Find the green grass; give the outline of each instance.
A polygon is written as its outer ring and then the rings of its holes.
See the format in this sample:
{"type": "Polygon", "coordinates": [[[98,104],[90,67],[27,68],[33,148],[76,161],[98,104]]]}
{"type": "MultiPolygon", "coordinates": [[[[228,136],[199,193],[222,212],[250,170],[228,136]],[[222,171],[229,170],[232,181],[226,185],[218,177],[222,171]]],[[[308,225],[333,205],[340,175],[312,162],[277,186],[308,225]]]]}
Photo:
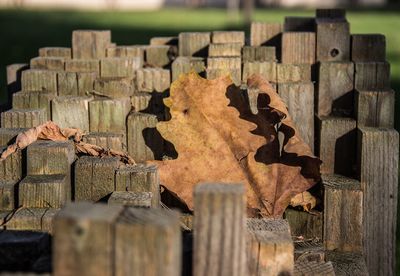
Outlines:
{"type": "MultiPolygon", "coordinates": [[[[75,29],[83,28],[98,29],[112,29],[113,41],[119,44],[143,44],[148,42],[151,37],[175,35],[182,31],[203,31],[237,29],[243,29],[244,25],[240,18],[230,18],[224,10],[213,9],[195,10],[166,9],[161,11],[147,12],[90,12],[18,10],[0,10],[0,103],[6,101],[6,65],[14,63],[29,62],[30,58],[37,56],[38,48],[46,46],[70,46],[71,32],[75,29]]],[[[381,33],[386,35],[387,41],[387,59],[391,62],[392,87],[400,93],[400,11],[349,11],[347,17],[351,24],[351,33],[381,33]]],[[[284,16],[312,16],[315,11],[279,10],[256,10],[254,20],[267,21],[278,21],[283,22],[284,16]]],[[[396,111],[396,128],[400,130],[400,100],[397,92],[396,111]]]]}

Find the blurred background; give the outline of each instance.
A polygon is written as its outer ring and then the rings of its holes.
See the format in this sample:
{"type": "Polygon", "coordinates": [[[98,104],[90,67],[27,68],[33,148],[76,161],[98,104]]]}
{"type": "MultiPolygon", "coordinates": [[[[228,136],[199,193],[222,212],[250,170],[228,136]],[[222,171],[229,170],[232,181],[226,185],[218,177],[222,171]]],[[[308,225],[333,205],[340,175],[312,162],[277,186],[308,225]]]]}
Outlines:
{"type": "MultiPolygon", "coordinates": [[[[110,29],[112,33],[112,40],[119,45],[142,44],[147,44],[150,38],[156,36],[174,36],[183,31],[244,30],[248,33],[250,20],[283,22],[285,16],[313,16],[316,8],[325,8],[342,7],[347,8],[347,18],[351,25],[351,33],[380,33],[386,35],[387,51],[387,59],[391,64],[392,87],[395,91],[400,92],[400,0],[234,0],[74,0],[0,0],[0,105],[6,102],[6,65],[14,63],[29,63],[30,59],[38,55],[38,48],[48,46],[60,46],[71,47],[71,34],[74,29],[110,29]]],[[[396,129],[400,131],[400,105],[399,92],[396,96],[396,129]]],[[[400,258],[396,269],[400,271],[400,258]]]]}

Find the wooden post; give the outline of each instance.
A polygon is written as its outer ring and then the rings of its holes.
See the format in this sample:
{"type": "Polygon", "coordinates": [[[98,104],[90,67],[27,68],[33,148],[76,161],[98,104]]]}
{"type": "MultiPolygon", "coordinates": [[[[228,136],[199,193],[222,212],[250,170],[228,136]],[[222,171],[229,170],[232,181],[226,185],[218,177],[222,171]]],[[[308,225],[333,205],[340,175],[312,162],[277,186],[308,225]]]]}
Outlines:
{"type": "Polygon", "coordinates": [[[175,81],[181,74],[185,74],[190,72],[192,70],[196,71],[197,73],[202,74],[205,70],[205,62],[203,58],[193,57],[186,57],[178,56],[173,62],[171,68],[172,77],[172,81],[175,81]]]}
{"type": "Polygon", "coordinates": [[[21,90],[21,81],[22,71],[29,69],[29,65],[24,63],[22,64],[13,64],[9,65],[6,67],[7,77],[7,90],[9,94],[17,92],[21,90]]]}
{"type": "Polygon", "coordinates": [[[135,112],[148,111],[153,114],[155,113],[157,109],[154,103],[154,96],[152,93],[142,92],[136,92],[130,97],[131,101],[131,104],[135,112]]]}
{"type": "Polygon", "coordinates": [[[197,56],[204,57],[208,55],[208,47],[211,41],[211,34],[208,32],[183,32],[179,34],[179,56],[197,56]]]}
{"type": "Polygon", "coordinates": [[[357,62],[378,62],[376,61],[384,62],[386,59],[386,40],[384,35],[380,34],[353,34],[351,37],[351,51],[352,49],[351,55],[352,61],[357,62]]]}
{"type": "MultiPolygon", "coordinates": [[[[23,166],[22,159],[22,155],[21,151],[16,151],[10,155],[5,159],[0,161],[0,181],[19,181],[22,177],[23,166]]],[[[0,152],[2,152],[5,148],[5,147],[0,146],[0,152]]]]}
{"type": "Polygon", "coordinates": [[[143,92],[152,92],[154,91],[159,92],[163,92],[169,89],[170,83],[171,82],[170,71],[166,69],[154,68],[143,68],[145,69],[140,69],[136,71],[136,91],[143,92]]]}
{"type": "Polygon", "coordinates": [[[100,61],[97,59],[74,59],[70,60],[66,60],[65,63],[65,71],[70,72],[86,72],[84,73],[94,72],[98,74],[100,74],[100,61]]]}
{"type": "Polygon", "coordinates": [[[254,74],[259,74],[264,77],[264,78],[270,82],[276,82],[277,74],[277,64],[274,62],[264,62],[255,61],[251,62],[244,62],[243,66],[242,83],[247,83],[247,79],[254,74]]]}
{"type": "Polygon", "coordinates": [[[43,109],[45,112],[45,120],[51,120],[51,101],[57,96],[52,93],[45,93],[45,91],[33,91],[27,92],[21,91],[13,94],[12,105],[14,109],[43,109]]]}
{"type": "Polygon", "coordinates": [[[394,129],[372,128],[363,127],[359,128],[358,139],[358,163],[359,173],[363,195],[363,204],[366,208],[363,209],[363,230],[364,252],[367,265],[370,275],[395,275],[396,235],[396,230],[398,187],[399,135],[394,129]]]}
{"type": "Polygon", "coordinates": [[[369,91],[355,90],[355,112],[357,120],[357,127],[373,127],[394,128],[395,103],[395,93],[393,90],[373,91],[369,91]]]}
{"type": "Polygon", "coordinates": [[[37,141],[27,147],[27,175],[46,175],[61,174],[69,176],[71,171],[71,166],[75,159],[75,149],[73,143],[69,141],[37,141]]]}
{"type": "Polygon", "coordinates": [[[127,141],[128,151],[129,155],[133,157],[136,161],[140,162],[144,161],[157,159],[158,160],[162,157],[163,151],[163,140],[161,136],[155,128],[158,121],[156,115],[136,112],[132,112],[127,119],[127,141]]]}
{"type": "Polygon", "coordinates": [[[245,197],[243,185],[239,184],[202,183],[195,186],[194,197],[194,256],[193,260],[194,270],[194,275],[246,275],[245,248],[245,197]]]}
{"type": "Polygon", "coordinates": [[[250,38],[250,46],[271,46],[280,47],[281,39],[282,28],[282,24],[278,23],[253,22],[251,23],[250,38]]]}
{"type": "Polygon", "coordinates": [[[133,77],[137,69],[141,68],[143,65],[143,60],[138,57],[116,57],[112,58],[104,58],[100,60],[100,75],[102,78],[125,77],[133,77]]]}
{"type": "Polygon", "coordinates": [[[106,48],[110,47],[111,41],[111,31],[107,30],[100,31],[80,30],[75,30],[72,34],[72,55],[74,59],[95,59],[104,58],[106,54],[106,48]]]}
{"type": "Polygon", "coordinates": [[[129,98],[121,98],[119,99],[96,99],[89,102],[89,114],[90,132],[111,132],[121,134],[126,134],[126,119],[129,112],[131,108],[129,98]]]}
{"type": "Polygon", "coordinates": [[[79,201],[80,200],[92,201],[96,202],[111,194],[114,190],[115,182],[114,178],[116,169],[121,165],[118,158],[114,157],[108,157],[104,158],[89,156],[82,156],[77,161],[75,165],[75,200],[79,201]]]}
{"type": "Polygon", "coordinates": [[[321,212],[315,211],[311,214],[306,212],[288,208],[285,212],[284,215],[285,218],[289,223],[291,231],[291,235],[296,237],[301,236],[305,239],[318,239],[322,240],[323,228],[323,216],[321,212]]]}
{"type": "Polygon", "coordinates": [[[241,53],[242,47],[240,43],[221,43],[215,44],[217,43],[213,43],[209,45],[209,57],[231,57],[236,56],[240,57],[241,53]]]}
{"type": "Polygon", "coordinates": [[[150,165],[139,164],[132,166],[121,167],[116,171],[115,178],[115,191],[126,191],[138,193],[147,192],[152,194],[151,199],[151,206],[157,208],[160,204],[160,186],[158,172],[156,166],[150,165]]]}
{"type": "Polygon", "coordinates": [[[35,57],[30,60],[30,69],[34,69],[49,70],[63,71],[65,68],[65,59],[61,57],[35,57]]]}
{"type": "Polygon", "coordinates": [[[78,86],[78,95],[81,96],[85,96],[94,89],[94,82],[98,75],[98,73],[94,72],[77,72],[78,86]]]}
{"type": "Polygon", "coordinates": [[[44,208],[24,208],[11,215],[10,216],[10,212],[0,213],[0,219],[10,219],[3,228],[9,230],[25,230],[34,231],[47,232],[51,234],[53,231],[53,218],[60,209],[44,208]]]}
{"type": "Polygon", "coordinates": [[[350,118],[334,117],[323,117],[318,118],[317,131],[317,136],[316,153],[323,162],[320,169],[322,174],[331,174],[335,173],[350,176],[354,175],[354,167],[356,156],[355,150],[356,140],[356,121],[350,118]]]}
{"type": "Polygon", "coordinates": [[[277,78],[276,82],[279,83],[294,82],[298,82],[311,81],[311,66],[308,64],[285,64],[277,63],[277,78]]]}
{"type": "Polygon", "coordinates": [[[294,242],[295,249],[294,254],[294,258],[295,262],[298,261],[313,261],[320,262],[325,260],[325,250],[323,245],[320,240],[314,238],[310,240],[303,240],[301,239],[294,242]]]}
{"type": "Polygon", "coordinates": [[[104,96],[111,98],[123,98],[127,97],[132,96],[135,91],[135,87],[134,82],[132,78],[121,78],[106,78],[96,79],[94,83],[94,88],[95,92],[104,96]]]}
{"type": "Polygon", "coordinates": [[[278,92],[280,96],[287,106],[290,114],[299,131],[300,136],[301,136],[305,143],[309,145],[313,152],[314,146],[314,87],[313,83],[309,82],[304,82],[300,83],[278,83],[278,92]]]}
{"type": "Polygon", "coordinates": [[[290,234],[290,230],[288,222],[282,219],[247,219],[247,226],[248,235],[247,246],[247,257],[248,275],[288,275],[292,274],[294,265],[294,245],[290,234]]]}
{"type": "Polygon", "coordinates": [[[325,276],[335,276],[335,272],[333,268],[333,266],[331,262],[327,262],[321,261],[323,262],[311,261],[305,261],[301,261],[295,262],[294,271],[294,275],[311,276],[316,276],[316,275],[320,276],[324,275],[325,276]]]}
{"type": "Polygon", "coordinates": [[[0,211],[10,211],[14,209],[15,209],[16,205],[15,198],[15,193],[17,182],[18,181],[8,181],[2,178],[2,180],[0,180],[0,211]]]}
{"type": "Polygon", "coordinates": [[[150,208],[151,206],[152,197],[152,193],[148,192],[141,192],[119,191],[114,191],[108,200],[108,204],[117,204],[126,206],[137,207],[141,207],[150,208]]]}
{"type": "Polygon", "coordinates": [[[299,64],[315,64],[315,58],[316,40],[315,33],[311,32],[284,32],[282,35],[282,63],[299,64]]]}
{"type": "Polygon", "coordinates": [[[40,57],[60,57],[66,59],[71,59],[72,57],[72,53],[71,48],[63,47],[42,47],[41,49],[40,47],[38,52],[40,57]]]}
{"type": "Polygon", "coordinates": [[[211,39],[212,43],[238,43],[242,46],[244,46],[245,42],[245,32],[241,31],[214,31],[213,30],[211,39]]]}
{"type": "Polygon", "coordinates": [[[47,119],[47,115],[44,109],[12,109],[1,113],[1,126],[4,128],[32,128],[44,123],[47,119]]]}
{"type": "Polygon", "coordinates": [[[390,64],[387,62],[356,62],[355,65],[355,90],[379,90],[390,89],[390,64]]]}
{"type": "Polygon", "coordinates": [[[67,72],[63,71],[61,72],[57,72],[57,81],[58,89],[57,87],[58,95],[61,96],[77,96],[78,94],[78,82],[77,73],[75,72],[67,72]]]}
{"type": "Polygon", "coordinates": [[[15,139],[19,133],[20,133],[27,129],[19,128],[0,128],[0,147],[4,147],[9,145],[15,142],[15,139]]]}
{"type": "Polygon", "coordinates": [[[275,62],[277,61],[276,54],[276,47],[266,46],[244,46],[242,49],[242,55],[243,63],[248,62],[252,62],[257,61],[262,62],[266,61],[267,62],[275,62]]]}
{"type": "Polygon", "coordinates": [[[313,17],[302,17],[290,16],[286,16],[284,20],[284,32],[315,32],[315,18],[313,17]]]}
{"type": "Polygon", "coordinates": [[[178,212],[162,209],[151,209],[126,208],[117,220],[115,227],[115,258],[119,263],[115,267],[115,276],[134,275],[141,275],[145,276],[156,275],[162,275],[181,276],[181,263],[182,245],[179,218],[178,212]]]}
{"type": "Polygon", "coordinates": [[[346,19],[338,18],[334,19],[326,18],[316,18],[316,43],[317,41],[316,50],[316,60],[321,62],[328,61],[350,61],[350,28],[349,24],[346,19]]]}
{"type": "Polygon", "coordinates": [[[80,275],[84,276],[95,275],[114,275],[115,264],[114,263],[114,250],[115,234],[113,225],[124,207],[116,205],[92,204],[83,202],[68,205],[58,213],[54,220],[53,257],[53,274],[56,276],[80,275]]]}
{"type": "Polygon", "coordinates": [[[66,204],[67,202],[71,200],[71,186],[70,179],[67,175],[57,174],[50,175],[33,175],[25,177],[18,185],[18,202],[19,206],[23,206],[29,208],[60,208],[66,204]]]}
{"type": "Polygon", "coordinates": [[[26,70],[22,72],[21,83],[21,87],[23,91],[42,91],[44,90],[56,94],[57,92],[57,72],[53,71],[33,69],[29,69],[31,70],[26,70]]]}
{"type": "Polygon", "coordinates": [[[207,59],[207,66],[206,73],[207,79],[214,79],[229,74],[235,84],[239,86],[241,83],[241,59],[238,57],[212,57],[207,59]]]}
{"type": "Polygon", "coordinates": [[[174,54],[171,49],[171,46],[167,45],[151,45],[146,48],[146,61],[149,66],[154,67],[158,67],[163,68],[168,66],[174,58],[174,54]]]}
{"type": "Polygon", "coordinates": [[[67,96],[65,97],[58,97],[52,100],[52,120],[62,128],[78,128],[84,131],[89,131],[89,103],[94,97],[81,97],[67,96]]]}
{"type": "Polygon", "coordinates": [[[112,57],[138,57],[144,60],[145,56],[144,57],[145,49],[146,47],[142,45],[135,45],[131,46],[123,46],[111,47],[107,48],[106,53],[107,53],[107,57],[111,58],[112,57]]]}
{"type": "Polygon", "coordinates": [[[320,62],[318,67],[318,77],[316,98],[316,112],[318,116],[328,116],[332,115],[350,117],[353,115],[353,105],[354,71],[354,64],[351,62],[320,62]]]}
{"type": "Polygon", "coordinates": [[[83,141],[87,143],[94,144],[107,149],[111,149],[119,151],[127,150],[126,149],[125,135],[121,134],[106,132],[98,133],[100,132],[93,132],[86,135],[83,137],[83,141]]]}
{"type": "Polygon", "coordinates": [[[326,250],[333,250],[349,252],[362,252],[363,248],[362,226],[363,204],[363,197],[361,189],[361,185],[359,181],[338,175],[324,175],[322,176],[324,188],[324,242],[326,250]]]}
{"type": "Polygon", "coordinates": [[[356,275],[365,276],[372,275],[368,271],[365,261],[364,256],[359,253],[345,252],[331,251],[327,251],[327,260],[331,262],[335,271],[335,275],[356,275]]]}

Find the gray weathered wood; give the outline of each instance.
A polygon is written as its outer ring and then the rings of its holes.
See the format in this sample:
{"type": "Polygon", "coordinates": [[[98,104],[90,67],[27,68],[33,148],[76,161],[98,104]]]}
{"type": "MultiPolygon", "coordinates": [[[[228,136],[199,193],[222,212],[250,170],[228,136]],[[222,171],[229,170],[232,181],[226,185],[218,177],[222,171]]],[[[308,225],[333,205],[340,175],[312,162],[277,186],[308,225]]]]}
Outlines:
{"type": "Polygon", "coordinates": [[[246,275],[284,275],[293,273],[294,261],[294,247],[290,232],[289,224],[284,219],[247,219],[247,263],[248,271],[246,275]]]}
{"type": "Polygon", "coordinates": [[[240,184],[200,183],[195,187],[194,196],[194,251],[193,266],[194,264],[194,275],[246,275],[246,265],[245,242],[246,238],[245,217],[245,209],[244,186],[240,184]]]}
{"type": "Polygon", "coordinates": [[[111,149],[119,151],[122,151],[126,149],[125,135],[121,134],[114,133],[108,132],[92,132],[84,136],[82,140],[87,143],[97,145],[106,149],[111,149]]]}
{"type": "Polygon", "coordinates": [[[207,79],[215,79],[229,74],[236,85],[241,85],[241,59],[238,57],[211,57],[207,59],[207,64],[206,75],[207,79]]]}
{"type": "Polygon", "coordinates": [[[160,67],[162,68],[167,66],[171,63],[174,58],[175,54],[169,45],[151,45],[146,48],[146,64],[152,67],[160,67]]]}
{"type": "Polygon", "coordinates": [[[131,101],[132,108],[137,112],[140,112],[144,110],[149,111],[153,114],[157,109],[153,102],[154,98],[154,95],[150,93],[144,92],[136,92],[130,97],[131,101]]]}
{"type": "Polygon", "coordinates": [[[299,133],[304,142],[310,146],[312,151],[314,147],[314,87],[313,83],[309,82],[304,82],[300,83],[278,83],[278,92],[280,96],[285,103],[293,120],[299,131],[299,133]]]}
{"type": "Polygon", "coordinates": [[[335,276],[335,274],[332,263],[331,262],[327,262],[321,261],[322,262],[310,261],[299,261],[295,262],[295,263],[293,276],[335,276]]]}
{"type": "Polygon", "coordinates": [[[295,248],[294,255],[294,260],[297,261],[313,261],[320,262],[325,260],[325,250],[323,244],[317,239],[304,240],[300,239],[301,240],[295,240],[294,244],[295,248]]]}
{"type": "Polygon", "coordinates": [[[81,96],[85,96],[91,91],[94,89],[94,82],[96,79],[98,75],[98,73],[94,72],[77,72],[78,86],[78,95],[81,96]]]}
{"type": "Polygon", "coordinates": [[[52,120],[62,128],[78,128],[84,131],[89,131],[89,103],[94,97],[82,97],[66,96],[64,97],[58,97],[52,100],[52,120]]]}
{"type": "Polygon", "coordinates": [[[333,250],[349,252],[362,252],[363,248],[362,231],[363,199],[360,181],[337,175],[323,175],[322,177],[324,188],[324,242],[326,250],[333,250]]]}
{"type": "Polygon", "coordinates": [[[95,59],[104,58],[106,55],[106,48],[110,47],[111,41],[111,31],[107,30],[98,31],[88,30],[75,30],[72,34],[72,55],[74,59],[95,59]]]}
{"type": "Polygon", "coordinates": [[[270,82],[276,82],[277,74],[277,64],[274,62],[268,62],[255,61],[251,62],[244,62],[243,67],[242,81],[243,83],[247,83],[247,79],[254,74],[258,74],[262,76],[264,79],[269,81],[270,82]]]}
{"type": "Polygon", "coordinates": [[[1,113],[1,126],[4,128],[32,128],[44,123],[47,119],[47,115],[44,109],[12,109],[1,113]]]}
{"type": "Polygon", "coordinates": [[[26,70],[22,72],[21,83],[21,87],[23,91],[42,91],[44,90],[56,94],[57,92],[57,72],[53,71],[34,69],[29,69],[31,70],[26,70]]]}
{"type": "Polygon", "coordinates": [[[5,226],[2,228],[9,230],[27,230],[34,231],[47,232],[51,234],[53,231],[53,218],[60,209],[44,208],[23,208],[15,212],[6,212],[0,213],[0,220],[7,221],[5,226]]]}
{"type": "Polygon", "coordinates": [[[141,68],[143,65],[143,60],[139,57],[116,57],[112,58],[104,58],[100,60],[100,75],[102,78],[115,77],[133,77],[137,69],[141,68]]]}
{"type": "Polygon", "coordinates": [[[70,60],[66,60],[65,63],[65,71],[70,72],[86,72],[84,73],[94,72],[98,74],[100,74],[100,61],[97,59],[74,59],[70,60]]]}
{"type": "Polygon", "coordinates": [[[7,211],[15,209],[16,205],[15,198],[15,193],[17,181],[8,181],[1,178],[0,183],[0,211],[7,211]]]}
{"type": "Polygon", "coordinates": [[[367,268],[363,254],[357,253],[345,252],[331,251],[327,251],[327,260],[331,262],[333,266],[336,276],[368,276],[370,275],[367,268]]]}
{"type": "Polygon", "coordinates": [[[94,83],[94,90],[95,94],[105,96],[111,98],[123,98],[132,96],[135,91],[135,86],[133,78],[111,77],[113,78],[106,78],[96,79],[94,83]]]}
{"type": "Polygon", "coordinates": [[[50,175],[34,175],[26,176],[18,185],[18,205],[30,208],[61,208],[68,202],[71,200],[71,184],[69,180],[70,178],[65,175],[57,174],[50,175]]]}
{"type": "Polygon", "coordinates": [[[114,191],[108,200],[108,204],[118,204],[126,206],[137,207],[143,207],[150,208],[151,206],[152,197],[152,193],[148,192],[141,192],[119,191],[114,191]]]}
{"type": "Polygon", "coordinates": [[[146,47],[143,45],[133,45],[129,46],[120,46],[107,48],[106,53],[107,53],[107,57],[140,57],[143,61],[145,57],[144,55],[146,47]]]}
{"type": "Polygon", "coordinates": [[[136,91],[143,92],[163,92],[169,89],[171,81],[170,71],[166,69],[156,68],[145,68],[143,69],[138,69],[136,72],[136,91]]]}
{"type": "Polygon", "coordinates": [[[35,57],[30,60],[30,69],[54,70],[61,71],[65,69],[65,59],[61,57],[35,57]]]}
{"type": "Polygon", "coordinates": [[[320,117],[317,122],[317,136],[316,153],[323,162],[320,169],[322,174],[331,174],[335,173],[350,176],[354,175],[354,168],[356,153],[355,154],[356,134],[356,122],[353,118],[335,117],[320,117]]]}
{"type": "Polygon", "coordinates": [[[399,133],[394,129],[374,128],[364,128],[359,128],[358,139],[358,163],[359,173],[363,195],[363,211],[364,253],[368,269],[371,275],[395,275],[396,235],[397,202],[398,194],[399,133]]]}
{"type": "Polygon", "coordinates": [[[14,109],[45,109],[46,119],[51,121],[51,102],[56,96],[52,93],[45,93],[45,91],[37,91],[27,92],[21,91],[13,94],[12,105],[14,109]]]}
{"type": "Polygon", "coordinates": [[[58,95],[61,96],[76,96],[79,94],[78,85],[78,77],[76,72],[67,72],[63,71],[61,72],[57,72],[57,83],[58,89],[57,87],[58,95]]]}
{"type": "Polygon", "coordinates": [[[208,32],[183,32],[179,34],[179,56],[199,56],[204,57],[208,55],[208,47],[211,41],[211,34],[208,32]]]}
{"type": "Polygon", "coordinates": [[[278,23],[256,22],[252,22],[251,26],[250,35],[250,46],[273,46],[277,47],[280,46],[282,29],[282,24],[278,23]]]}
{"type": "Polygon", "coordinates": [[[271,62],[275,62],[277,61],[276,54],[276,47],[268,46],[244,46],[242,49],[242,57],[243,63],[247,62],[251,62],[258,61],[262,62],[266,61],[271,62]]]}
{"type": "Polygon", "coordinates": [[[27,175],[44,175],[61,174],[69,176],[71,171],[71,166],[75,159],[75,149],[73,143],[69,141],[37,141],[30,145],[27,149],[27,175]]]}
{"type": "Polygon", "coordinates": [[[276,82],[279,83],[294,82],[298,82],[311,81],[311,66],[308,64],[285,64],[277,63],[277,78],[276,82]]]}
{"type": "Polygon", "coordinates": [[[360,127],[364,126],[367,127],[375,127],[394,128],[395,103],[395,93],[393,90],[373,91],[369,91],[355,90],[355,113],[357,120],[357,126],[360,127]]]}
{"type": "Polygon", "coordinates": [[[161,136],[155,128],[158,121],[156,115],[136,112],[132,112],[127,119],[127,140],[128,152],[135,160],[140,162],[150,160],[159,159],[162,157],[163,149],[163,141],[161,136]]]}
{"type": "Polygon", "coordinates": [[[318,77],[316,98],[316,112],[318,116],[327,116],[332,115],[349,117],[353,115],[353,105],[354,71],[354,64],[351,62],[320,62],[318,68],[318,77]]]}
{"type": "Polygon", "coordinates": [[[292,236],[296,237],[301,236],[305,239],[322,239],[323,229],[323,216],[321,212],[315,211],[311,214],[306,212],[288,208],[284,214],[285,219],[289,222],[290,227],[292,236]]]}
{"type": "Polygon", "coordinates": [[[118,99],[96,99],[89,102],[89,112],[90,132],[111,132],[121,134],[126,134],[126,119],[131,107],[129,98],[120,98],[118,99]]]}
{"type": "Polygon", "coordinates": [[[229,75],[235,85],[239,86],[241,83],[241,69],[237,69],[231,68],[233,69],[224,68],[226,69],[221,68],[218,68],[214,69],[206,69],[206,78],[210,80],[212,80],[229,75]]]}
{"type": "MultiPolygon", "coordinates": [[[[16,151],[3,160],[0,161],[0,181],[17,181],[21,179],[22,177],[23,168],[22,155],[21,151],[16,151]]],[[[0,146],[0,153],[6,148],[1,146],[0,146]]]]}
{"type": "Polygon", "coordinates": [[[350,61],[350,30],[349,23],[344,19],[339,19],[317,18],[316,21],[316,61],[350,61]]]}
{"type": "Polygon", "coordinates": [[[304,17],[290,16],[286,16],[284,20],[284,31],[287,32],[315,32],[315,18],[313,17],[304,17]]]}
{"type": "Polygon", "coordinates": [[[182,74],[188,73],[192,70],[193,70],[200,74],[201,73],[205,71],[205,62],[203,58],[197,57],[186,57],[178,56],[173,62],[171,68],[172,77],[172,81],[175,81],[182,74]]]}
{"type": "Polygon", "coordinates": [[[7,78],[7,89],[8,93],[13,93],[17,92],[21,90],[21,79],[22,71],[29,69],[29,65],[24,63],[20,63],[18,64],[14,64],[8,65],[6,66],[7,78]]]}
{"type": "Polygon", "coordinates": [[[281,57],[282,63],[297,64],[314,64],[315,60],[316,38],[315,33],[311,32],[284,32],[282,35],[282,55],[281,57]]]}
{"type": "Polygon", "coordinates": [[[151,209],[126,208],[117,220],[115,227],[115,259],[119,261],[115,268],[115,276],[134,275],[141,275],[145,276],[156,275],[162,275],[181,276],[181,263],[182,245],[180,229],[179,216],[178,212],[162,209],[151,209]]]}
{"type": "Polygon", "coordinates": [[[356,62],[355,65],[355,89],[360,90],[377,90],[390,89],[390,64],[387,62],[356,62]]]}
{"type": "Polygon", "coordinates": [[[19,133],[20,133],[27,129],[21,128],[0,128],[0,147],[8,146],[9,145],[15,142],[15,139],[19,133]]]}
{"type": "Polygon", "coordinates": [[[54,276],[80,275],[84,276],[95,275],[114,275],[115,264],[114,263],[114,248],[115,234],[113,225],[119,215],[122,211],[122,206],[115,205],[93,204],[83,202],[68,205],[58,213],[54,219],[53,257],[52,259],[54,276]]]}
{"type": "Polygon", "coordinates": [[[245,42],[245,32],[241,31],[214,31],[213,30],[211,39],[212,43],[238,43],[242,46],[244,46],[245,42]]]}
{"type": "Polygon", "coordinates": [[[227,56],[225,57],[241,56],[242,46],[240,43],[213,43],[209,45],[209,52],[208,56],[211,57],[220,57],[227,56]]]}
{"type": "Polygon", "coordinates": [[[384,35],[380,34],[352,34],[351,37],[351,57],[352,61],[357,62],[375,62],[379,61],[384,62],[386,59],[386,40],[384,35]]]}
{"type": "Polygon", "coordinates": [[[87,201],[98,201],[111,194],[115,190],[114,179],[116,170],[121,164],[117,157],[108,157],[104,158],[89,156],[82,156],[75,162],[75,200],[80,201],[84,200],[87,201]]]}
{"type": "Polygon", "coordinates": [[[158,174],[157,167],[153,165],[137,164],[139,165],[121,167],[116,171],[115,176],[115,191],[126,191],[139,193],[144,192],[148,192],[152,194],[151,199],[151,207],[159,207],[160,203],[160,187],[159,178],[158,174]]]}
{"type": "Polygon", "coordinates": [[[71,59],[72,57],[72,53],[71,48],[65,47],[42,47],[41,49],[40,47],[38,52],[40,57],[59,57],[67,59],[71,59]]]}

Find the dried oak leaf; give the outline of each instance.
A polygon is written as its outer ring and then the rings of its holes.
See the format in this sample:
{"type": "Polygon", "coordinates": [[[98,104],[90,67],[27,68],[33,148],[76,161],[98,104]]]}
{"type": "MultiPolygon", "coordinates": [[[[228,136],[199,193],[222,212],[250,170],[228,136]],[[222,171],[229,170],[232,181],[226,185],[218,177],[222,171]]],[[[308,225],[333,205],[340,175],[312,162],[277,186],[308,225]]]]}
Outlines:
{"type": "Polygon", "coordinates": [[[193,206],[193,188],[197,183],[206,181],[210,182],[245,183],[249,215],[261,215],[265,217],[280,217],[294,196],[305,191],[315,184],[320,178],[319,170],[320,160],[312,155],[311,150],[298,135],[284,103],[268,83],[259,76],[252,76],[247,83],[249,87],[260,91],[258,98],[258,111],[256,115],[251,112],[248,100],[239,88],[235,87],[229,76],[213,80],[206,80],[193,72],[182,76],[171,85],[169,98],[163,99],[166,106],[170,108],[171,120],[157,123],[157,129],[164,138],[173,144],[178,154],[178,159],[151,162],[158,165],[161,183],[178,195],[192,210],[193,206]],[[278,132],[284,138],[280,146],[278,132]]]}

